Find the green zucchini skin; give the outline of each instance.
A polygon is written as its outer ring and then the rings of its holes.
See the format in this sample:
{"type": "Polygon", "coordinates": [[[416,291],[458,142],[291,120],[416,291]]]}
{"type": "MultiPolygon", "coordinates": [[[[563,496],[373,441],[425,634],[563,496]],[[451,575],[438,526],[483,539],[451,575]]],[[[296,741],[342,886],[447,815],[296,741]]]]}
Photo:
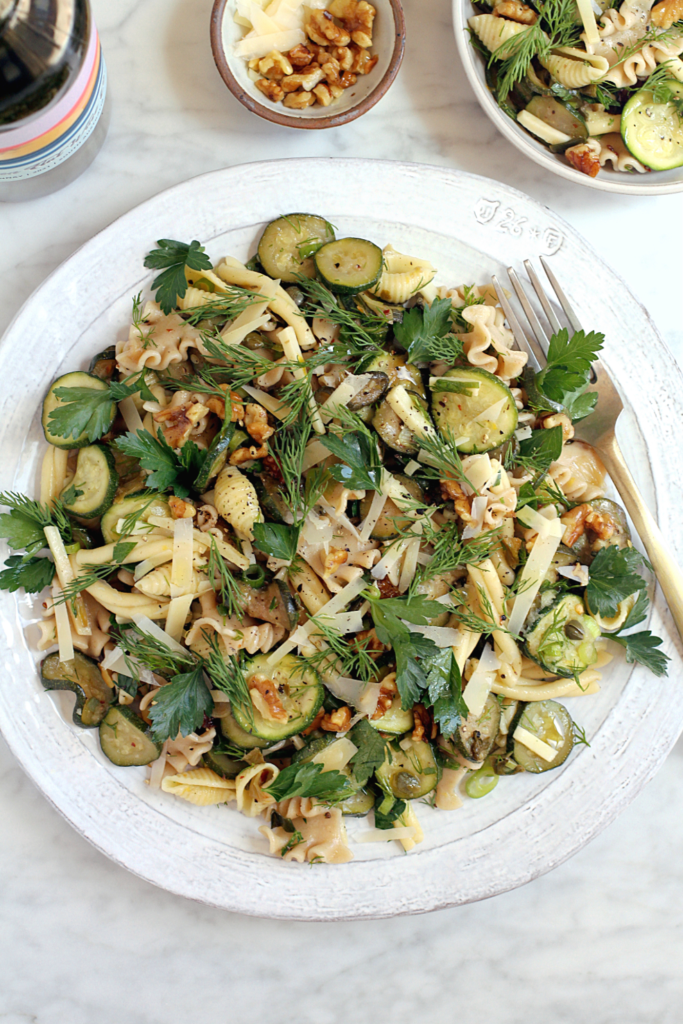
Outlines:
{"type": "Polygon", "coordinates": [[[310,278],[315,276],[316,268],[312,257],[315,249],[333,240],[335,236],[332,226],[323,218],[316,215],[301,213],[292,213],[280,217],[268,224],[258,242],[258,259],[263,269],[271,277],[287,283],[296,283],[299,274],[310,278]]]}
{"type": "Polygon", "coordinates": [[[147,491],[141,491],[129,495],[113,503],[102,516],[100,527],[105,543],[114,543],[118,541],[121,535],[116,528],[118,521],[148,505],[139,518],[143,522],[150,516],[168,517],[170,513],[168,504],[164,497],[147,491]]]}
{"type": "MultiPolygon", "coordinates": [[[[60,437],[52,433],[49,428],[49,415],[65,403],[53,393],[60,388],[69,388],[84,387],[105,392],[108,387],[107,382],[95,374],[82,371],[75,371],[63,375],[56,379],[50,387],[43,402],[41,421],[45,438],[48,443],[56,447],[68,450],[82,448],[90,444],[90,440],[86,433],[82,434],[75,438],[60,437]]],[[[112,426],[116,413],[116,407],[112,402],[112,409],[111,416],[107,430],[112,426]]]]}
{"type": "Polygon", "coordinates": [[[48,655],[41,664],[41,680],[45,690],[69,690],[76,695],[76,703],[73,713],[73,721],[77,725],[84,728],[97,728],[105,716],[113,699],[114,692],[105,682],[98,664],[92,659],[76,651],[71,662],[61,662],[57,652],[48,655]]]}
{"type": "Polygon", "coordinates": [[[561,597],[537,616],[527,627],[523,640],[522,647],[526,655],[550,673],[565,678],[570,678],[582,672],[597,661],[598,653],[596,642],[600,636],[600,628],[591,615],[586,614],[582,600],[574,593],[561,597]]]}
{"type": "Polygon", "coordinates": [[[67,511],[72,515],[87,520],[99,518],[110,508],[117,490],[119,478],[115,466],[114,458],[109,448],[102,445],[90,445],[79,450],[75,475],[71,485],[62,492],[61,499],[67,511]],[[81,493],[71,500],[65,500],[64,496],[72,489],[81,493]]]}
{"type": "Polygon", "coordinates": [[[401,735],[413,730],[414,723],[414,718],[412,710],[404,710],[401,705],[400,697],[396,697],[387,710],[380,718],[368,720],[370,726],[381,732],[390,733],[394,735],[401,735]]]}
{"type": "Polygon", "coordinates": [[[260,655],[251,659],[245,666],[246,684],[257,675],[269,679],[287,714],[286,720],[272,720],[266,718],[253,706],[253,725],[240,708],[232,707],[232,713],[237,723],[246,733],[255,735],[271,743],[276,743],[304,730],[315,717],[324,700],[324,689],[316,673],[306,667],[305,660],[293,655],[286,655],[275,667],[269,666],[267,655],[260,655]]]}
{"type": "MultiPolygon", "coordinates": [[[[655,103],[652,91],[642,88],[630,98],[623,108],[621,119],[621,132],[624,143],[634,157],[647,167],[659,171],[672,169],[683,165],[683,125],[673,103],[655,103]]],[[[683,84],[672,81],[666,84],[679,100],[683,95],[683,84]]]]}
{"type": "Polygon", "coordinates": [[[127,706],[116,705],[110,707],[99,726],[99,735],[101,748],[106,757],[115,765],[123,767],[147,765],[159,757],[162,745],[153,740],[145,722],[127,706]]]}
{"type": "Polygon", "coordinates": [[[389,378],[387,374],[381,371],[369,371],[370,375],[372,379],[349,401],[348,408],[352,411],[358,411],[372,405],[376,404],[385,394],[389,388],[389,378]]]}
{"type": "Polygon", "coordinates": [[[94,356],[90,363],[88,372],[104,381],[110,381],[113,377],[116,371],[116,351],[115,346],[109,346],[106,349],[94,356]]]}
{"type": "Polygon", "coordinates": [[[274,580],[266,587],[257,589],[243,583],[238,586],[244,599],[244,611],[247,615],[283,626],[288,631],[294,629],[298,623],[299,613],[296,602],[285,582],[281,580],[274,580]]]}
{"type": "Polygon", "coordinates": [[[285,524],[293,522],[293,516],[284,498],[281,487],[275,479],[269,474],[264,472],[251,477],[256,489],[260,504],[264,512],[269,518],[277,523],[285,524]]]}
{"type": "Polygon", "coordinates": [[[217,475],[224,466],[227,460],[232,439],[235,432],[235,425],[229,419],[224,422],[223,426],[210,445],[206,459],[197,477],[194,485],[197,492],[202,493],[206,490],[210,480],[217,475]]]}
{"type": "Polygon", "coordinates": [[[248,766],[248,762],[231,758],[226,754],[219,751],[210,751],[202,756],[202,763],[222,777],[231,779],[236,777],[242,770],[248,766]]]}
{"type": "Polygon", "coordinates": [[[348,237],[329,242],[318,250],[314,257],[315,267],[322,281],[335,293],[341,295],[351,295],[371,289],[379,280],[382,274],[383,262],[382,250],[376,245],[368,240],[348,237]]]}
{"type": "Polygon", "coordinates": [[[557,755],[550,763],[536,755],[519,740],[514,741],[514,761],[525,771],[536,774],[557,768],[566,761],[574,746],[574,727],[570,714],[564,706],[553,700],[533,701],[524,705],[523,713],[517,723],[557,750],[557,755]]]}
{"type": "Polygon", "coordinates": [[[513,435],[518,423],[518,414],[514,398],[509,388],[497,377],[485,370],[478,368],[455,368],[446,372],[443,376],[465,386],[479,387],[473,394],[461,394],[433,389],[431,402],[434,421],[440,433],[456,441],[458,450],[467,454],[488,452],[509,440],[513,435]],[[476,418],[501,399],[505,402],[494,421],[476,418]]]}
{"type": "Polygon", "coordinates": [[[420,798],[435,789],[438,781],[438,770],[431,746],[427,741],[402,740],[404,747],[398,749],[394,746],[387,746],[384,763],[376,770],[376,778],[383,791],[398,799],[406,800],[420,798]]]}
{"type": "Polygon", "coordinates": [[[372,419],[372,425],[384,443],[394,450],[404,454],[413,454],[419,450],[414,434],[404,423],[384,398],[380,403],[372,419]]]}
{"type": "Polygon", "coordinates": [[[409,389],[418,392],[422,397],[426,397],[426,392],[420,371],[416,365],[407,362],[404,355],[386,351],[363,362],[358,373],[371,373],[380,372],[386,374],[389,379],[389,389],[401,383],[409,389]]]}
{"type": "MultiPolygon", "coordinates": [[[[459,752],[469,760],[476,762],[484,761],[491,751],[499,731],[501,714],[500,705],[494,694],[489,694],[481,714],[477,716],[470,714],[466,720],[462,722],[452,737],[453,742],[459,752]]],[[[464,693],[465,703],[467,700],[467,688],[465,687],[464,693]]]]}
{"type": "Polygon", "coordinates": [[[527,111],[555,129],[569,135],[571,141],[567,145],[585,140],[588,134],[585,122],[581,117],[556,98],[549,96],[543,96],[537,95],[532,98],[526,107],[527,111]]]}
{"type": "Polygon", "coordinates": [[[269,746],[269,741],[260,737],[258,737],[243,729],[237,722],[230,711],[228,714],[224,715],[219,719],[220,729],[224,737],[233,744],[244,749],[246,751],[256,748],[264,748],[269,746]]]}

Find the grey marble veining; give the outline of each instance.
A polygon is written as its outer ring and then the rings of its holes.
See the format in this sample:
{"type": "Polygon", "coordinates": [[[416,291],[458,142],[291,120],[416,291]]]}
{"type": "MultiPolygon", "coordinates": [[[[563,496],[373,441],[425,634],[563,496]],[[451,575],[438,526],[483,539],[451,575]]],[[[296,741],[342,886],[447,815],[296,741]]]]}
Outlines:
{"type": "MultiPolygon", "coordinates": [[[[416,918],[332,925],[276,922],[242,918],[183,901],[145,883],[109,862],[72,831],[26,779],[0,741],[0,1024],[164,1024],[168,1021],[238,1021],[288,1016],[309,1024],[427,1021],[431,1024],[488,1020],[508,1024],[677,1024],[683,1016],[683,857],[683,745],[679,743],[659,775],[611,827],[570,862],[526,887],[487,902],[416,918]]],[[[86,239],[133,206],[178,181],[223,166],[273,157],[337,155],[430,162],[499,178],[550,206],[585,235],[649,309],[671,349],[683,361],[680,291],[682,196],[630,199],[597,193],[546,175],[500,137],[476,104],[457,60],[447,0],[406,0],[408,43],[404,67],[391,91],[372,112],[353,124],[325,133],[279,128],[251,116],[229,96],[213,66],[208,39],[209,0],[93,0],[112,86],[113,112],[110,134],[101,155],[81,179],[53,197],[0,209],[0,331],[37,284],[86,239]]]]}

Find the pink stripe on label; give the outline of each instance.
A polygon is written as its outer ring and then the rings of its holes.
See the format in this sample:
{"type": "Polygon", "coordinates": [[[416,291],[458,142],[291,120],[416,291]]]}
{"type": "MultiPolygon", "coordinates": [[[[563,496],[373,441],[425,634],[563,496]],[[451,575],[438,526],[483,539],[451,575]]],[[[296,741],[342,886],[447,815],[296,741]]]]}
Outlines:
{"type": "Polygon", "coordinates": [[[35,119],[23,125],[0,132],[0,152],[26,143],[55,128],[71,112],[81,99],[89,83],[98,52],[98,37],[94,21],[92,20],[90,37],[85,59],[76,79],[55,107],[50,107],[35,119]]]}

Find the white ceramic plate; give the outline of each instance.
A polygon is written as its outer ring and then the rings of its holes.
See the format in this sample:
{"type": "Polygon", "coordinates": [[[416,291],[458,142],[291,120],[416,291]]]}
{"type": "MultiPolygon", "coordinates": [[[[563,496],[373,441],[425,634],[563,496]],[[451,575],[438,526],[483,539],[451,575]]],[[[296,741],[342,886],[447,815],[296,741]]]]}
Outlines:
{"type": "Polygon", "coordinates": [[[657,195],[683,191],[683,167],[667,171],[643,173],[617,172],[603,167],[594,179],[580,172],[570,165],[563,155],[551,153],[547,146],[526,131],[501,110],[486,83],[484,58],[471,44],[467,27],[468,19],[477,12],[469,0],[452,0],[453,21],[456,42],[467,77],[482,108],[500,132],[527,157],[550,172],[561,176],[578,184],[603,191],[633,195],[657,195]]]}
{"type": "MultiPolygon", "coordinates": [[[[0,673],[0,727],[17,758],[44,794],[89,841],[119,863],[165,889],[231,910],[267,916],[327,920],[414,913],[484,898],[519,885],[557,865],[581,847],[622,810],[658,768],[683,726],[683,687],[669,620],[658,601],[651,624],[675,659],[668,680],[618,662],[609,667],[601,694],[572,701],[571,711],[587,731],[592,746],[578,748],[563,768],[547,775],[505,778],[491,795],[451,813],[419,807],[426,841],[407,857],[396,844],[356,845],[354,862],[341,866],[299,866],[268,857],[256,823],[224,807],[198,808],[145,787],[145,769],[116,769],[100,753],[96,733],[71,726],[68,696],[44,693],[34,670],[36,658],[24,636],[24,620],[31,617],[31,601],[1,593],[0,609],[7,650],[0,673]]],[[[631,414],[625,416],[621,436],[632,467],[670,542],[681,552],[679,477],[669,467],[682,465],[683,380],[643,307],[568,225],[524,195],[487,179],[422,165],[323,159],[259,163],[215,172],[174,187],[132,211],[90,241],[41,285],[17,316],[1,345],[0,486],[34,494],[43,446],[38,403],[56,374],[86,365],[92,354],[111,344],[128,322],[132,296],[151,283],[141,261],[157,238],[201,239],[212,258],[251,255],[264,223],[282,213],[303,208],[323,214],[343,233],[360,235],[434,261],[440,283],[481,282],[528,257],[547,254],[586,324],[607,333],[607,359],[628,404],[639,410],[639,426],[631,414]]],[[[351,819],[351,833],[368,825],[351,819]]]]}

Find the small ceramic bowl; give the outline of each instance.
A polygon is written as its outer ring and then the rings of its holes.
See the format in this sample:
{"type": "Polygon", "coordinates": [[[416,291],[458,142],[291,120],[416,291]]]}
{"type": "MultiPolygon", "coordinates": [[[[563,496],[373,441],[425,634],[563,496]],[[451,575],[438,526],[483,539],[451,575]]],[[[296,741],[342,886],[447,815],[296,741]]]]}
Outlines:
{"type": "Polygon", "coordinates": [[[482,108],[501,133],[527,157],[550,172],[584,186],[601,191],[631,195],[656,195],[683,191],[683,167],[667,171],[651,171],[647,173],[619,172],[603,167],[595,179],[577,170],[560,154],[554,154],[540,141],[527,132],[501,110],[486,83],[486,72],[485,59],[471,44],[467,26],[469,18],[476,13],[469,0],[452,0],[453,20],[456,42],[467,77],[482,108]]]}
{"type": "Polygon", "coordinates": [[[215,0],[211,18],[211,42],[214,59],[220,74],[231,93],[250,111],[272,122],[289,127],[308,129],[323,129],[345,124],[359,117],[373,107],[386,93],[397,75],[404,54],[405,42],[405,22],[400,0],[371,0],[377,12],[374,24],[372,53],[380,55],[378,62],[369,74],[358,77],[355,85],[345,90],[343,95],[327,107],[317,105],[298,111],[270,101],[258,89],[249,76],[247,61],[234,55],[234,45],[244,35],[244,29],[234,21],[235,0],[215,0]]]}

